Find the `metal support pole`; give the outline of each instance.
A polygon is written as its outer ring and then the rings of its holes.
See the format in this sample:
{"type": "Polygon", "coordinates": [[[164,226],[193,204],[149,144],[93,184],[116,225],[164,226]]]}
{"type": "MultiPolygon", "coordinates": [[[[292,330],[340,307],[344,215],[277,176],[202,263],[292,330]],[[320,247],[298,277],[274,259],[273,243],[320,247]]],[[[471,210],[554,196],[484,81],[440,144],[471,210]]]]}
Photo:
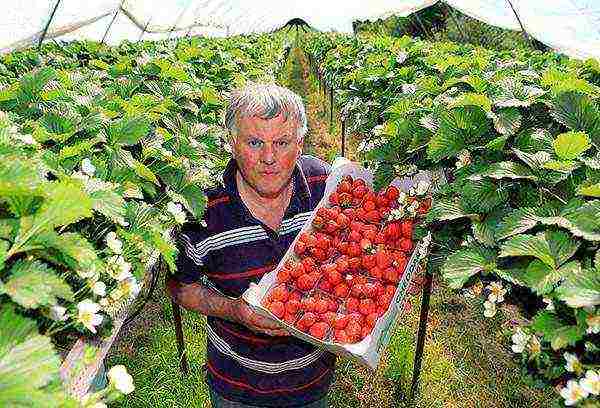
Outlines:
{"type": "Polygon", "coordinates": [[[343,120],[341,122],[341,156],[344,157],[345,157],[346,145],[346,122],[347,121],[343,120]]]}
{"type": "MultiPolygon", "coordinates": [[[[413,406],[418,389],[424,345],[426,334],[427,322],[430,303],[430,298],[432,286],[432,275],[426,268],[425,275],[425,279],[422,296],[419,325],[415,355],[413,367],[413,373],[410,394],[410,405],[413,406]]],[[[400,395],[399,385],[397,383],[396,390],[396,396],[399,397],[400,395]]]]}
{"type": "Polygon", "coordinates": [[[525,36],[526,41],[528,41],[533,48],[537,49],[537,47],[534,43],[524,27],[521,20],[512,3],[511,0],[507,0],[507,1],[517,20],[523,32],[524,38],[525,36]]]}
{"type": "Polygon", "coordinates": [[[457,29],[460,33],[462,39],[464,43],[468,42],[465,34],[463,30],[462,31],[462,26],[460,26],[457,19],[455,14],[455,10],[451,7],[449,7],[450,11],[449,13],[451,18],[457,29]]]}
{"type": "Polygon", "coordinates": [[[37,49],[39,50],[47,34],[47,32],[52,21],[54,17],[61,0],[57,0],[53,9],[45,26],[38,42],[37,49]]]}
{"type": "Polygon", "coordinates": [[[151,21],[151,18],[150,18],[145,25],[137,41],[138,42],[140,42],[142,38],[145,33],[147,28],[149,25],[151,21]]]}
{"type": "Polygon", "coordinates": [[[180,363],[180,368],[182,373],[187,374],[189,373],[188,363],[185,351],[185,347],[180,309],[180,307],[175,301],[171,299],[171,303],[173,312],[175,331],[176,335],[178,350],[178,356],[180,363]]]}
{"type": "Polygon", "coordinates": [[[330,126],[331,127],[333,123],[334,101],[333,96],[334,90],[332,84],[329,89],[329,93],[330,111],[330,118],[329,122],[330,126]]]}
{"type": "Polygon", "coordinates": [[[422,22],[417,13],[414,13],[410,16],[414,16],[414,17],[417,21],[420,27],[426,35],[426,36],[430,37],[431,40],[434,40],[433,35],[427,29],[422,22]]]}
{"type": "Polygon", "coordinates": [[[109,32],[111,28],[119,13],[120,12],[124,2],[124,0],[123,0],[113,16],[102,38],[101,43],[103,45],[109,32]]]}

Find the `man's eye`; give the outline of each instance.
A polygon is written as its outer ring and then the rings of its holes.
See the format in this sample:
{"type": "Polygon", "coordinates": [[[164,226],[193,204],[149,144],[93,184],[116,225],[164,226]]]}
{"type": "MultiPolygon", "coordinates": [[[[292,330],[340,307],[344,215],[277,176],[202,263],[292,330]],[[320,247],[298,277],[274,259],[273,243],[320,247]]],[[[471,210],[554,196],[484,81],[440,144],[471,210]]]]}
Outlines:
{"type": "Polygon", "coordinates": [[[260,146],[261,142],[260,140],[252,139],[254,140],[251,140],[247,143],[252,147],[256,147],[260,146]]]}
{"type": "Polygon", "coordinates": [[[287,141],[279,141],[278,143],[280,147],[287,147],[289,144],[289,142],[287,141]]]}

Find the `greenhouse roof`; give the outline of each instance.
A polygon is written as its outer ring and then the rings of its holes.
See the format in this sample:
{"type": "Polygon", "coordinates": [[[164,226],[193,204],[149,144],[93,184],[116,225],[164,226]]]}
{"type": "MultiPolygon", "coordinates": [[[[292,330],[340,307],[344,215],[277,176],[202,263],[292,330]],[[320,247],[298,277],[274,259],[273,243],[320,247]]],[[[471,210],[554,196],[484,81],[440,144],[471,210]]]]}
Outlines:
{"type": "MultiPolygon", "coordinates": [[[[6,0],[0,30],[0,49],[4,52],[35,45],[43,38],[64,40],[85,39],[103,41],[109,44],[117,44],[124,40],[136,41],[140,39],[156,40],[179,36],[196,35],[215,37],[271,32],[296,19],[302,20],[316,30],[352,33],[354,20],[375,20],[393,15],[406,16],[437,3],[439,0],[371,0],[317,1],[313,0],[293,1],[257,0],[252,1],[230,0],[97,0],[93,2],[83,2],[76,0],[38,0],[24,1],[6,0]]],[[[577,58],[600,57],[600,1],[590,0],[444,0],[448,5],[467,15],[492,25],[512,30],[524,30],[534,38],[558,51],[577,58]]]]}

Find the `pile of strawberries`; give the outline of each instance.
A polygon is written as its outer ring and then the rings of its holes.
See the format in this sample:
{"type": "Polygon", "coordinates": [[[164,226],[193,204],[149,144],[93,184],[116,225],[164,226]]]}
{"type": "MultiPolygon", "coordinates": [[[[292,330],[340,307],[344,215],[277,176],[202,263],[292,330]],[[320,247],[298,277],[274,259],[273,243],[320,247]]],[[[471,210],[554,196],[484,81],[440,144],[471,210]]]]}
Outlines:
{"type": "Polygon", "coordinates": [[[430,201],[402,195],[403,204],[399,202],[400,192],[395,186],[390,186],[384,191],[376,193],[361,179],[345,176],[328,198],[328,206],[318,208],[310,229],[301,233],[293,249],[294,257],[286,260],[283,266],[277,273],[277,281],[264,298],[262,304],[278,318],[318,339],[344,344],[359,342],[371,333],[377,320],[385,314],[394,296],[413,249],[413,231],[414,219],[429,209],[430,201]],[[407,205],[413,211],[403,211],[407,205]]]}

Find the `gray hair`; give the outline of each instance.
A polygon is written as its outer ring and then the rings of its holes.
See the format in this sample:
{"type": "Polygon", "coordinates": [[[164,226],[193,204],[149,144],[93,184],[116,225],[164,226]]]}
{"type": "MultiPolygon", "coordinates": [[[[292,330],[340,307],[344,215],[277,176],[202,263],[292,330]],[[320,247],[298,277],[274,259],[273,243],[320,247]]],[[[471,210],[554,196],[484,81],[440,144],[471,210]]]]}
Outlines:
{"type": "Polygon", "coordinates": [[[225,116],[225,124],[230,133],[232,138],[238,134],[237,120],[241,117],[257,116],[264,119],[271,119],[282,113],[286,121],[290,116],[296,119],[298,124],[297,135],[298,140],[305,136],[307,132],[307,119],[303,101],[297,94],[286,88],[279,86],[274,83],[262,83],[250,82],[242,88],[232,91],[229,101],[225,116]]]}

